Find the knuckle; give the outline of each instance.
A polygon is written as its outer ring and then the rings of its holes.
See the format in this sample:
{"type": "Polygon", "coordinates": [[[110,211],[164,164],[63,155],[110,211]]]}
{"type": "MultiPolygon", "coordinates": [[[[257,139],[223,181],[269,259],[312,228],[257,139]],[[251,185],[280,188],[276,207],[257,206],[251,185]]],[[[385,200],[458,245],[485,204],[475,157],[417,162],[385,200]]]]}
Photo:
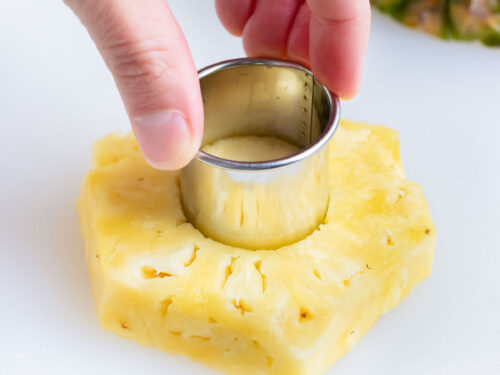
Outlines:
{"type": "Polygon", "coordinates": [[[165,75],[170,68],[168,60],[168,51],[164,48],[156,46],[146,46],[135,43],[120,43],[107,48],[110,50],[108,65],[113,74],[131,88],[136,89],[146,88],[165,75]]]}

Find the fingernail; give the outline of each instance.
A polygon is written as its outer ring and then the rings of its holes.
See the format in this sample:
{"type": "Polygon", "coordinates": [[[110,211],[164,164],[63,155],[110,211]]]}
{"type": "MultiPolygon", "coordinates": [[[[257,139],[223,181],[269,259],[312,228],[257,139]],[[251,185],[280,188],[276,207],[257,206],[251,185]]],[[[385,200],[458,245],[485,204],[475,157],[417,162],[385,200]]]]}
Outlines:
{"type": "Polygon", "coordinates": [[[165,110],[154,114],[133,120],[132,125],[139,145],[145,158],[150,165],[158,169],[169,170],[174,170],[179,169],[186,165],[193,157],[196,151],[192,149],[191,134],[186,118],[182,112],[177,110],[165,110]]]}

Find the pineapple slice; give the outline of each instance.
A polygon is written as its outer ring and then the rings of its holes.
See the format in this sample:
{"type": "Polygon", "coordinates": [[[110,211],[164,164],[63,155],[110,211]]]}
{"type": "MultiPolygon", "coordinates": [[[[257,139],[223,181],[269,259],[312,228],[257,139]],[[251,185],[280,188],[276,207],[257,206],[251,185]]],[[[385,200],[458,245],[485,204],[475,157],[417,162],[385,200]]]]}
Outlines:
{"type": "Polygon", "coordinates": [[[247,250],[229,246],[205,237],[185,219],[180,200],[179,173],[154,170],[146,164],[132,135],[108,135],[94,145],[93,169],[85,176],[78,205],[98,317],[103,328],[136,342],[172,353],[183,354],[231,374],[317,375],[323,373],[370,329],[380,315],[397,305],[430,272],[435,240],[435,231],[426,202],[420,187],[404,178],[396,132],[380,126],[373,126],[344,121],[330,143],[330,200],[327,216],[323,224],[307,238],[275,250],[247,250]]]}

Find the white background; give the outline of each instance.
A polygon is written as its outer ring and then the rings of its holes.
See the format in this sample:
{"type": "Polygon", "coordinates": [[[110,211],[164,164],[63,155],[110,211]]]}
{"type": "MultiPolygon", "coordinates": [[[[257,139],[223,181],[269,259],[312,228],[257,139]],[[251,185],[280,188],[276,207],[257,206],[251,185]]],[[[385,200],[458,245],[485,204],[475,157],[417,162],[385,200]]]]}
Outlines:
{"type": "MultiPolygon", "coordinates": [[[[75,206],[81,178],[89,166],[91,142],[116,129],[129,130],[129,125],[112,80],[84,29],[61,1],[2,0],[0,11],[0,375],[24,374],[218,374],[201,364],[143,347],[100,330],[94,311],[75,206]]],[[[386,314],[355,348],[339,361],[328,373],[345,375],[366,374],[500,374],[500,51],[473,44],[444,42],[406,29],[375,12],[362,89],[357,98],[343,105],[344,118],[384,124],[400,132],[402,158],[409,178],[422,184],[437,227],[438,235],[433,272],[400,306],[386,314]]],[[[240,40],[228,35],[218,23],[212,1],[176,0],[171,5],[186,35],[198,68],[225,59],[243,56],[240,40]]]]}

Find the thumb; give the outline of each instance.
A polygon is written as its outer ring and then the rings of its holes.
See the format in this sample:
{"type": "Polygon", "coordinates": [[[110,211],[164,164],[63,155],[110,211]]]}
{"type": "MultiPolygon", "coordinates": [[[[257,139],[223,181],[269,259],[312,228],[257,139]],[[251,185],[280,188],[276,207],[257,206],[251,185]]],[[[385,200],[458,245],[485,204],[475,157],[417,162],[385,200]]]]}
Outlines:
{"type": "Polygon", "coordinates": [[[203,129],[203,108],[197,73],[186,41],[166,2],[162,0],[65,0],[86,27],[113,75],[141,149],[147,161],[156,168],[171,170],[181,168],[192,159],[200,146],[203,129]]]}

